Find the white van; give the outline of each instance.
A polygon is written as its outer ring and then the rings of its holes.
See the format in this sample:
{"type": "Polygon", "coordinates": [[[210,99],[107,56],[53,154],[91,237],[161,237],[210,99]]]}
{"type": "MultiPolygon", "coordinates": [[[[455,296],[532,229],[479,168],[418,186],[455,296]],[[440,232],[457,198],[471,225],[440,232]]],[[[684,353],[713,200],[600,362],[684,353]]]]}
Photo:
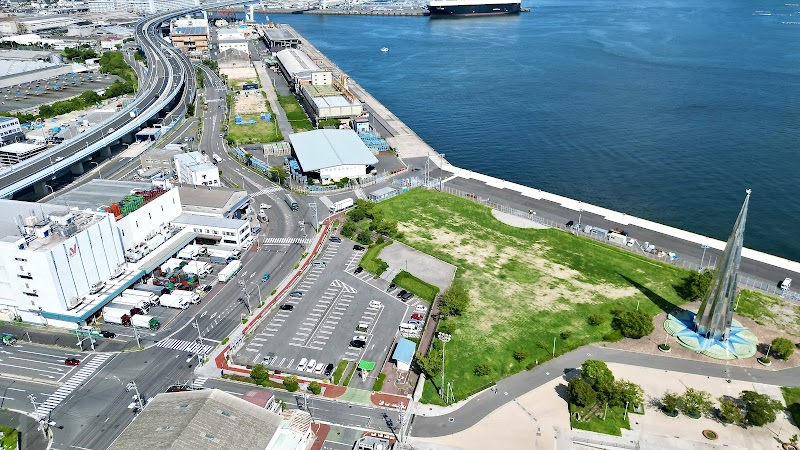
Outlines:
{"type": "Polygon", "coordinates": [[[420,329],[419,326],[412,324],[408,323],[404,323],[400,325],[399,330],[403,332],[407,332],[411,333],[416,332],[420,329]]]}
{"type": "Polygon", "coordinates": [[[312,260],[312,265],[319,266],[326,266],[326,261],[322,260],[314,260],[313,262],[312,260]]]}
{"type": "Polygon", "coordinates": [[[376,309],[382,308],[380,307],[382,306],[381,302],[374,300],[373,300],[369,302],[369,308],[376,309]]]}
{"type": "Polygon", "coordinates": [[[298,371],[304,371],[307,363],[307,359],[306,358],[302,358],[298,365],[296,369],[298,371]]]}

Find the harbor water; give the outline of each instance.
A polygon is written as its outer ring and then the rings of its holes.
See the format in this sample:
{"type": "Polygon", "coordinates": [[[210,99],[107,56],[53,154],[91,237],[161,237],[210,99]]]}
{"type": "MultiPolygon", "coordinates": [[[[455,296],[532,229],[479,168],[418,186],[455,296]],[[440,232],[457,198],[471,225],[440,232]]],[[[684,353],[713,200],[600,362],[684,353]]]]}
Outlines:
{"type": "Polygon", "coordinates": [[[275,15],[270,20],[290,24],[454,165],[705,235],[726,240],[748,187],[753,190],[744,245],[793,260],[800,260],[800,194],[800,24],[800,7],[758,0],[744,4],[730,1],[690,2],[549,0],[522,4],[533,12],[512,16],[443,20],[415,17],[275,15]]]}

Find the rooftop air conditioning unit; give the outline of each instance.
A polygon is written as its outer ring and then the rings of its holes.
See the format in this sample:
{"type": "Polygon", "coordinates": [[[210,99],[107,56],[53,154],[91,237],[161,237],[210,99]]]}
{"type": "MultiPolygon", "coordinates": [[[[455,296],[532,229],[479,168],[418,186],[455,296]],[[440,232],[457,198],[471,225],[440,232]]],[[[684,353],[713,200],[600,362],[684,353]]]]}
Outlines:
{"type": "Polygon", "coordinates": [[[74,308],[80,304],[80,299],[77,297],[71,297],[67,302],[67,309],[71,309],[74,308]]]}

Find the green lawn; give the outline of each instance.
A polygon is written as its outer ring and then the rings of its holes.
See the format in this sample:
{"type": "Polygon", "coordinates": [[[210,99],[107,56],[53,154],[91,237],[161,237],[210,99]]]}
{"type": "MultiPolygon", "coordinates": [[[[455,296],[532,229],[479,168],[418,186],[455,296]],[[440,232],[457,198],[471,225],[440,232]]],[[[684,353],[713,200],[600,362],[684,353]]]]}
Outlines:
{"type": "Polygon", "coordinates": [[[258,121],[254,124],[246,125],[239,125],[235,124],[235,116],[232,115],[229,122],[228,137],[238,144],[246,144],[276,142],[283,140],[283,136],[275,120],[268,122],[260,119],[258,114],[254,113],[252,114],[242,114],[240,115],[244,121],[252,119],[258,121]]]}
{"type": "MultiPolygon", "coordinates": [[[[654,316],[683,302],[672,287],[687,273],[682,270],[620,249],[554,229],[543,230],[513,228],[494,219],[489,208],[455,196],[421,189],[416,189],[375,205],[387,218],[397,220],[406,244],[458,267],[457,276],[471,294],[471,305],[463,316],[447,319],[455,328],[446,349],[446,379],[453,383],[456,400],[460,400],[475,389],[523,370],[528,364],[552,358],[553,340],[556,336],[556,356],[586,344],[599,341],[611,331],[611,309],[636,309],[637,301],[641,301],[640,309],[654,316]],[[484,363],[492,368],[490,375],[481,377],[474,375],[476,365],[484,363]],[[593,314],[601,315],[605,320],[598,326],[588,326],[587,317],[593,314]],[[518,363],[513,357],[514,350],[526,351],[528,357],[518,363]],[[558,336],[564,330],[572,334],[565,340],[558,336]]],[[[440,402],[430,379],[423,394],[423,401],[440,402]]]]}
{"type": "Polygon", "coordinates": [[[790,388],[792,387],[782,387],[781,390],[788,410],[791,414],[795,424],[800,424],[800,388],[798,387],[790,388]]]}
{"type": "Polygon", "coordinates": [[[0,432],[4,436],[0,440],[0,449],[5,450],[17,450],[18,446],[19,437],[19,433],[16,429],[9,427],[4,426],[0,426],[0,432]]]}
{"type": "Polygon", "coordinates": [[[569,405],[570,417],[570,421],[573,428],[618,436],[622,436],[621,429],[630,429],[629,416],[624,418],[624,407],[609,407],[606,413],[604,406],[598,405],[588,408],[581,408],[571,404],[569,405]],[[579,420],[575,418],[575,412],[579,412],[581,419],[579,420]],[[605,412],[605,420],[602,418],[605,412]]]}
{"type": "Polygon", "coordinates": [[[333,384],[339,384],[339,382],[343,375],[349,363],[349,361],[343,360],[338,364],[333,374],[333,384]]]}
{"type": "Polygon", "coordinates": [[[258,84],[260,87],[260,83],[256,77],[252,77],[254,78],[236,79],[229,80],[229,85],[236,91],[241,91],[243,84],[258,84]]]}
{"type": "Polygon", "coordinates": [[[280,96],[279,94],[278,99],[292,127],[295,132],[309,131],[314,129],[305,112],[294,95],[280,96]]]}
{"type": "Polygon", "coordinates": [[[370,246],[363,256],[359,264],[362,268],[376,276],[380,276],[388,267],[388,264],[384,261],[378,258],[380,251],[391,243],[389,240],[381,244],[374,244],[370,246]]]}
{"type": "Polygon", "coordinates": [[[439,292],[439,288],[424,281],[405,271],[400,271],[394,278],[392,282],[398,286],[431,303],[439,292]]]}
{"type": "Polygon", "coordinates": [[[800,306],[788,302],[777,297],[758,292],[743,289],[740,292],[735,312],[740,315],[751,319],[759,324],[779,329],[795,336],[800,336],[800,306]]]}

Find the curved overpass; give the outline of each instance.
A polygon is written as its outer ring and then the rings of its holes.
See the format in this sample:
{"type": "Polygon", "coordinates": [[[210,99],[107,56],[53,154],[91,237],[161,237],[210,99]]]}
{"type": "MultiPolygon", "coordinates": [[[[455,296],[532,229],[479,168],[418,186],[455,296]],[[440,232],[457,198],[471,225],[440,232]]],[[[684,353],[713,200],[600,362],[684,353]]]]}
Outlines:
{"type": "Polygon", "coordinates": [[[9,198],[19,191],[51,177],[75,164],[85,160],[98,151],[104,149],[146,126],[148,122],[158,118],[163,111],[167,111],[182,101],[192,100],[195,92],[195,76],[191,65],[185,55],[162,38],[160,31],[161,23],[182,15],[211,7],[228,6],[246,2],[234,1],[210,4],[174,11],[143,19],[136,24],[135,38],[144,51],[148,64],[146,77],[135,99],[121,112],[86,131],[32,158],[0,171],[0,198],[9,198]]]}

